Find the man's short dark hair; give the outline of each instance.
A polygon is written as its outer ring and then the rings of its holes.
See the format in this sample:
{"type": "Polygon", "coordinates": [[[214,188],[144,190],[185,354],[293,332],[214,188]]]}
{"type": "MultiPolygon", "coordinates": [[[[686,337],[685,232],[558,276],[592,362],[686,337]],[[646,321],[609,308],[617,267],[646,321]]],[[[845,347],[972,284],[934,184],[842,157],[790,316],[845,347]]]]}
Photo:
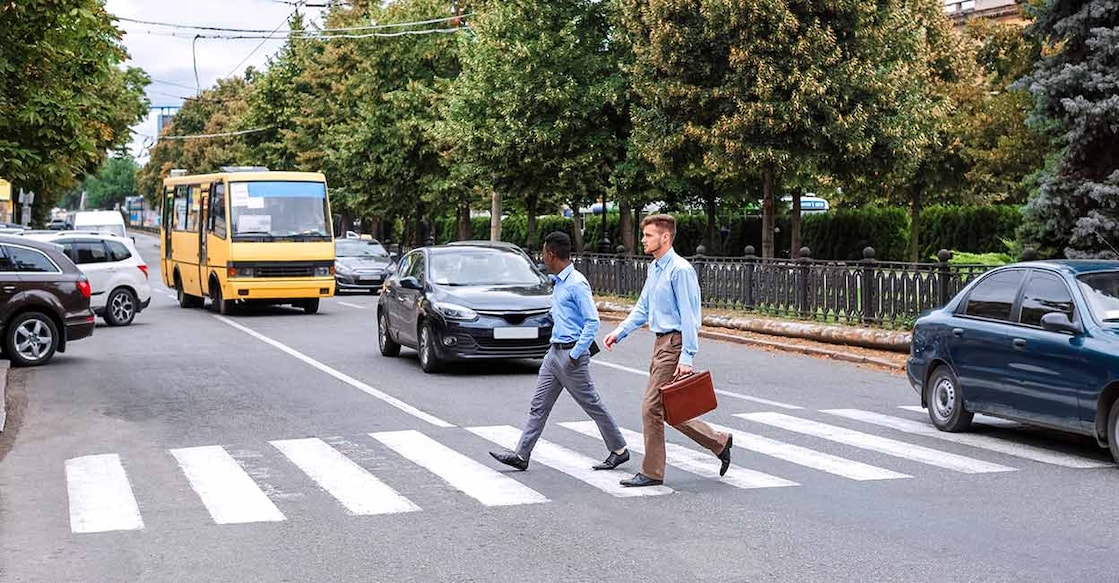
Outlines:
{"type": "Polygon", "coordinates": [[[569,260],[571,255],[572,247],[572,243],[570,238],[566,233],[559,231],[548,233],[544,240],[544,248],[550,252],[556,257],[561,260],[569,260]]]}

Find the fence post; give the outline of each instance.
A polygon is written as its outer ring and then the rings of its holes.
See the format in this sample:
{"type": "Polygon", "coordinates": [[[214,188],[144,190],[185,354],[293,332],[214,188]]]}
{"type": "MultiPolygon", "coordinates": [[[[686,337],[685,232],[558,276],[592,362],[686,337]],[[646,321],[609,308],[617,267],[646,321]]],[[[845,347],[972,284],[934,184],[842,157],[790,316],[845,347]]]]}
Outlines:
{"type": "Polygon", "coordinates": [[[800,283],[799,281],[797,300],[797,308],[802,318],[806,318],[810,317],[809,297],[810,273],[809,261],[811,260],[811,251],[809,247],[804,246],[799,249],[797,260],[800,283]]]}
{"type": "Polygon", "coordinates": [[[696,247],[696,254],[693,260],[693,266],[696,271],[698,281],[702,289],[704,281],[704,276],[706,267],[705,265],[706,261],[705,259],[706,247],[701,244],[696,247]]]}
{"type": "Polygon", "coordinates": [[[754,292],[754,280],[756,260],[755,248],[751,245],[745,246],[744,295],[743,301],[745,309],[752,309],[755,307],[754,292]]]}
{"type": "Polygon", "coordinates": [[[1021,261],[1027,262],[1030,261],[1036,261],[1038,258],[1038,253],[1034,248],[1030,247],[1026,247],[1023,251],[1021,258],[1021,261]]]}
{"type": "Polygon", "coordinates": [[[939,262],[938,267],[938,307],[943,306],[947,303],[950,298],[949,292],[950,286],[950,261],[952,257],[951,251],[944,249],[938,250],[937,257],[939,262]]]}
{"type": "Polygon", "coordinates": [[[875,303],[877,299],[877,293],[875,259],[876,252],[874,248],[868,246],[863,251],[861,290],[861,297],[863,320],[864,323],[873,323],[876,319],[876,314],[875,303]]]}

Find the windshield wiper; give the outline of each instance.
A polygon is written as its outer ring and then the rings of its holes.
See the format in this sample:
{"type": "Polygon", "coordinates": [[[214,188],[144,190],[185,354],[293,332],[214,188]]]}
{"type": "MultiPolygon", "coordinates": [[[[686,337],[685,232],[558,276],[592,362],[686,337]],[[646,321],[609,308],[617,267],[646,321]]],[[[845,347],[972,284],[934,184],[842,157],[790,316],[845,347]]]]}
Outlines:
{"type": "Polygon", "coordinates": [[[307,231],[309,232],[295,233],[288,235],[286,235],[282,238],[290,239],[294,241],[309,240],[326,240],[329,236],[325,233],[318,231],[307,231]]]}
{"type": "Polygon", "coordinates": [[[234,234],[234,238],[241,237],[260,237],[270,241],[275,240],[275,236],[271,233],[267,231],[242,231],[234,234]]]}

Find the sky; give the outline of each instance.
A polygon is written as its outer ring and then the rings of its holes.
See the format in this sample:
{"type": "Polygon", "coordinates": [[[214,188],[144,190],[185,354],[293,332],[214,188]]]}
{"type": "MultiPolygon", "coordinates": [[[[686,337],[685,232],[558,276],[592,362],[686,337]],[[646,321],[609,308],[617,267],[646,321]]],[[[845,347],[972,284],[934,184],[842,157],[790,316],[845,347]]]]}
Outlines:
{"type": "MultiPolygon", "coordinates": [[[[109,13],[119,17],[169,23],[247,29],[286,30],[286,21],[295,8],[289,0],[106,0],[106,7],[109,13]]],[[[176,106],[182,104],[183,98],[196,93],[196,82],[192,52],[192,32],[178,31],[183,37],[157,36],[146,32],[167,32],[167,28],[118,21],[118,27],[125,32],[123,43],[131,56],[128,65],[143,68],[154,80],[147,90],[152,106],[176,106]]],[[[214,85],[218,79],[242,74],[247,67],[264,68],[269,57],[278,51],[284,43],[281,37],[261,43],[260,39],[235,40],[199,39],[196,44],[198,84],[204,89],[214,85]]],[[[129,149],[141,164],[147,159],[147,146],[153,143],[156,133],[156,112],[152,111],[143,122],[133,127],[134,135],[129,149]]],[[[320,9],[310,8],[301,11],[313,20],[318,20],[320,9]]]]}

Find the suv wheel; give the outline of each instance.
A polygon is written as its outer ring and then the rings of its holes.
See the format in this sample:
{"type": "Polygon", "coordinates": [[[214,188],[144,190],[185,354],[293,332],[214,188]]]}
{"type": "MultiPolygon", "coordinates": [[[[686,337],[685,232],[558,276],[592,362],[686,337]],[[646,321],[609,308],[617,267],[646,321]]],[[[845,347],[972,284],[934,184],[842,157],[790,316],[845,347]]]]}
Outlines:
{"type": "Polygon", "coordinates": [[[26,312],[12,320],[5,333],[4,345],[7,355],[15,366],[35,366],[44,364],[52,358],[59,344],[59,332],[53,321],[45,314],[38,312],[26,312]]]}
{"type": "Polygon", "coordinates": [[[939,430],[947,432],[960,432],[965,431],[970,427],[974,414],[965,408],[963,392],[956,377],[949,367],[941,365],[936,368],[930,376],[925,388],[930,419],[939,430]]]}
{"type": "Polygon", "coordinates": [[[136,295],[126,288],[117,288],[112,292],[108,298],[105,313],[105,319],[106,323],[111,326],[126,326],[132,323],[136,314],[137,300],[136,295]]]}

